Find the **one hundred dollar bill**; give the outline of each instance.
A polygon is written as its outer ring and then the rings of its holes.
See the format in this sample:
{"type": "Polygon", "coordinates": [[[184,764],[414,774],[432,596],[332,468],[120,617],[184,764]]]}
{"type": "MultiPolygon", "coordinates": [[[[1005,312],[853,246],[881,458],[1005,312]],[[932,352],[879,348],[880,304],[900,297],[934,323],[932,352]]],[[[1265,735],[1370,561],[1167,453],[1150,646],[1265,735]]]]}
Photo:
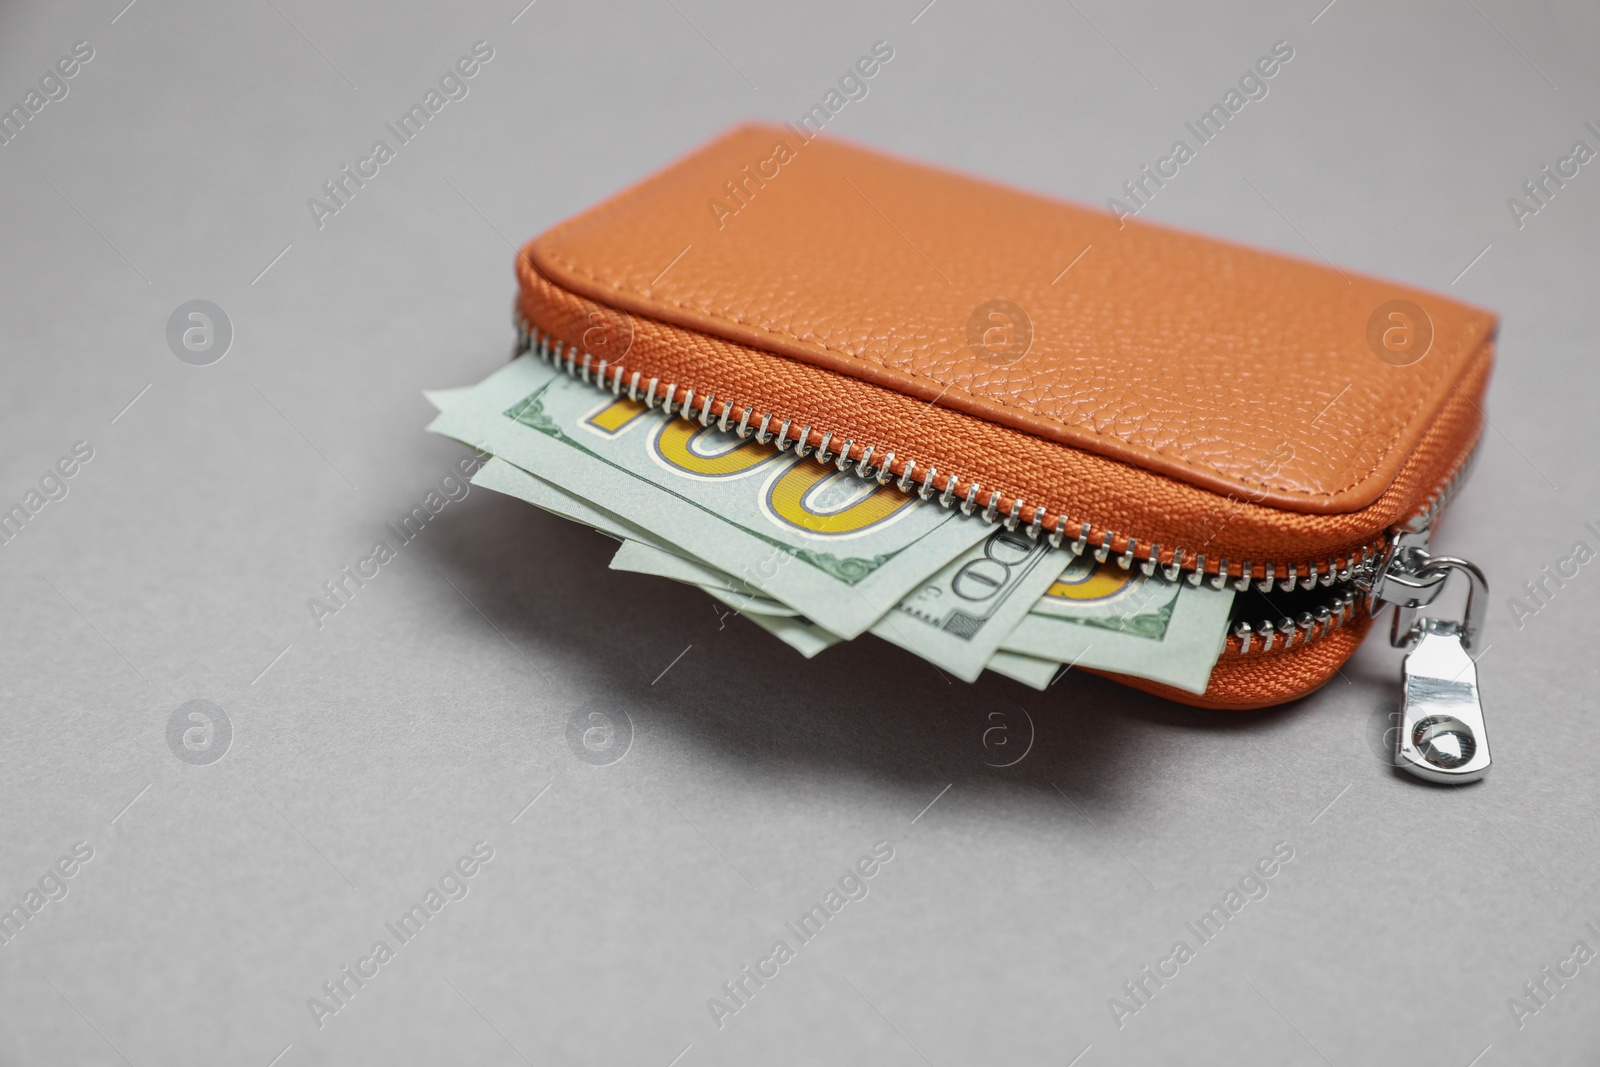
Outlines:
{"type": "Polygon", "coordinates": [[[583,499],[537,477],[496,456],[492,457],[479,468],[470,479],[473,484],[520,499],[559,516],[591,527],[620,540],[650,541],[651,537],[646,530],[619,518],[583,499]]]}
{"type": "Polygon", "coordinates": [[[1015,680],[1041,691],[1047,690],[1063,668],[1063,664],[1003,650],[997,650],[986,665],[986,669],[1015,680]]]}
{"type": "Polygon", "coordinates": [[[753,610],[748,599],[715,588],[703,587],[709,595],[727,605],[730,615],[737,614],[781,640],[809,659],[825,649],[839,643],[842,639],[803,617],[766,614],[753,610]]]}
{"type": "Polygon", "coordinates": [[[1189,692],[1202,693],[1225,642],[1233,591],[1166,581],[1123,570],[1113,562],[1096,563],[1091,556],[1079,556],[1060,574],[1000,646],[1002,650],[1060,664],[1074,664],[1155,680],[1189,692]]]}
{"type": "Polygon", "coordinates": [[[636,539],[631,539],[624,542],[611,559],[610,569],[654,575],[705,588],[748,597],[757,595],[753,588],[714,567],[670,549],[636,539]]]}
{"type": "MultiPolygon", "coordinates": [[[[971,681],[982,667],[1044,690],[1069,665],[1107,669],[1202,692],[1225,638],[1232,591],[1172,584],[1081,558],[1075,560],[1015,534],[945,515],[971,532],[965,551],[915,586],[874,626],[874,632],[971,681]]],[[[653,573],[700,587],[809,657],[844,638],[805,616],[801,611],[652,532],[653,514],[641,506],[634,522],[590,501],[578,491],[539,477],[497,455],[472,480],[599,530],[623,542],[612,563],[614,569],[653,573]]],[[[799,464],[769,449],[770,458],[751,454],[758,446],[737,437],[689,429],[687,442],[662,442],[661,414],[643,411],[642,405],[618,406],[587,386],[578,394],[594,408],[605,406],[586,418],[610,423],[603,430],[653,420],[652,463],[670,470],[673,459],[714,480],[732,469],[799,464]]],[[[482,411],[486,383],[426,394],[442,412],[472,409],[472,418],[487,423],[475,434],[464,419],[432,427],[481,448],[489,444],[481,431],[494,423],[482,411]]],[[[535,362],[493,400],[490,409],[509,395],[526,388],[524,397],[557,383],[577,393],[577,386],[535,362]]]]}
{"type": "Polygon", "coordinates": [[[986,537],[902,599],[892,611],[872,627],[872,633],[928,660],[943,670],[969,682],[975,681],[995,652],[1073,557],[1070,553],[1018,531],[994,525],[986,537]]]}
{"type": "MultiPolygon", "coordinates": [[[[903,599],[893,612],[873,626],[872,632],[969,681],[985,668],[1043,691],[1069,665],[1143,676],[1201,693],[1223,642],[1232,593],[1147,578],[1110,562],[1099,564],[999,527],[989,527],[989,535],[903,599]]],[[[666,577],[699,586],[758,623],[782,607],[710,565],[684,556],[675,547],[629,540],[619,548],[611,567],[666,577]]],[[[807,627],[798,641],[779,636],[810,656],[840,638],[802,618],[807,627]]]]}
{"type": "Polygon", "coordinates": [[[733,592],[709,585],[698,586],[709,595],[742,614],[759,615],[768,618],[791,618],[809,622],[795,609],[774,600],[757,595],[733,592]]]}
{"type": "Polygon", "coordinates": [[[592,527],[623,541],[612,561],[612,569],[659,575],[697,586],[729,608],[725,615],[741,615],[809,658],[842,640],[777,601],[754,595],[750,588],[698,561],[689,559],[648,540],[649,533],[495,456],[476,471],[472,483],[519,498],[556,514],[592,527]]]}
{"type": "Polygon", "coordinates": [[[474,387],[469,385],[428,390],[423,390],[424,397],[438,412],[442,412],[464,400],[470,395],[474,387]]]}
{"type": "MultiPolygon", "coordinates": [[[[994,654],[994,648],[1038,596],[1038,585],[1052,581],[1050,572],[1071,556],[1049,560],[1050,551],[1020,535],[994,528],[989,536],[899,603],[894,612],[875,624],[871,631],[941,666],[956,670],[951,657],[961,660],[960,676],[972,681],[994,654]],[[942,643],[939,634],[958,632],[942,643]],[[976,648],[967,640],[977,638],[976,648]]],[[[840,640],[783,604],[757,595],[727,574],[670,550],[631,540],[624,542],[611,560],[612,569],[655,575],[698,586],[723,603],[762,624],[755,616],[795,616],[806,625],[807,639],[788,642],[809,655],[840,640]]],[[[1041,664],[1047,678],[1060,668],[1060,663],[1041,664]]],[[[787,633],[772,630],[787,641],[787,633]]]]}
{"type": "Polygon", "coordinates": [[[805,614],[814,623],[845,639],[859,635],[895,606],[911,590],[989,533],[991,528],[892,489],[712,427],[701,428],[569,377],[526,355],[493,374],[463,398],[452,397],[429,428],[500,457],[547,482],[590,501],[604,501],[604,510],[805,614]]]}

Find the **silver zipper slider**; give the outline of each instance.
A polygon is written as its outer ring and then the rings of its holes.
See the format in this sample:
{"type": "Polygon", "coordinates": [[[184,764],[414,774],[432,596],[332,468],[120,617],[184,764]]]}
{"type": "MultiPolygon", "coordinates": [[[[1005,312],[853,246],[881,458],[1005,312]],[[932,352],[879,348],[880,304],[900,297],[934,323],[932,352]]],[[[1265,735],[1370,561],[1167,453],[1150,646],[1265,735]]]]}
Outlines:
{"type": "Polygon", "coordinates": [[[1396,606],[1391,628],[1391,645],[1408,650],[1403,663],[1402,719],[1395,764],[1428,781],[1461,785],[1484,778],[1491,761],[1475,662],[1471,654],[1479,635],[1482,607],[1487,599],[1487,582],[1479,567],[1465,560],[1427,553],[1427,531],[1402,533],[1371,583],[1370,594],[1373,613],[1389,602],[1396,606]],[[1466,575],[1469,583],[1461,620],[1419,616],[1419,610],[1433,603],[1457,571],[1466,575]]]}

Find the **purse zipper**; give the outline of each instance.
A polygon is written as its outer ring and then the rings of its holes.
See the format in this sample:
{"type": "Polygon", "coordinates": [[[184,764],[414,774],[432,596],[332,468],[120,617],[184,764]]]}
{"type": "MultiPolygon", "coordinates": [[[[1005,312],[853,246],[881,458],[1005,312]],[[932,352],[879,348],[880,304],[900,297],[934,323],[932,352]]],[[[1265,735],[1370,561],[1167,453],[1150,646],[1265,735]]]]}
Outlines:
{"type": "Polygon", "coordinates": [[[1237,591],[1286,592],[1338,586],[1329,598],[1294,617],[1234,622],[1222,655],[1278,652],[1317,641],[1362,613],[1373,616],[1392,603],[1397,608],[1390,643],[1408,650],[1404,663],[1403,731],[1395,758],[1398,765],[1429,780],[1460,783],[1480,779],[1490,763],[1471,651],[1477,633],[1475,608],[1486,600],[1487,586],[1480,569],[1464,560],[1429,555],[1426,546],[1431,525],[1454,495],[1471,463],[1471,453],[1439,483],[1417,515],[1356,552],[1311,563],[1265,563],[1258,579],[1253,561],[1243,561],[1236,576],[1228,559],[1217,560],[1213,571],[1205,554],[1174,548],[1170,563],[1161,563],[1162,547],[1083,521],[1072,538],[1064,513],[1048,531],[1042,525],[1047,509],[1041,504],[1023,525],[1023,501],[1015,498],[1008,514],[999,515],[1000,490],[990,490],[980,507],[980,484],[970,480],[960,496],[960,478],[949,473],[939,485],[937,468],[903,459],[895,481],[893,451],[874,464],[875,447],[847,440],[830,453],[836,433],[744,407],[681,387],[600,359],[539,329],[513,308],[517,339],[512,358],[531,351],[567,374],[665,413],[738,434],[815,461],[901,490],[1015,530],[1020,524],[1031,539],[1041,537],[1077,556],[1090,551],[1098,563],[1113,558],[1121,568],[1199,586],[1203,580],[1219,591],[1228,583],[1237,591]],[[1432,602],[1455,570],[1466,572],[1473,583],[1462,620],[1418,619],[1417,611],[1432,602]]]}
{"type": "MultiPolygon", "coordinates": [[[[795,427],[792,420],[746,407],[736,410],[732,401],[717,403],[714,396],[626,369],[563,342],[524,319],[519,308],[513,311],[518,340],[512,358],[530,351],[571,376],[672,415],[734,433],[816,461],[910,493],[1014,530],[1020,525],[1031,539],[1044,535],[1053,547],[1064,547],[1076,557],[1090,551],[1097,562],[1115,560],[1120,567],[1198,586],[1204,581],[1219,590],[1230,584],[1236,591],[1286,592],[1338,585],[1343,590],[1372,572],[1385,558],[1400,530],[1427,528],[1452,497],[1471,459],[1460,464],[1435,489],[1418,515],[1355,551],[1309,563],[1214,560],[1180,546],[1172,550],[1170,562],[1162,563],[1163,546],[1083,521],[1074,526],[1061,514],[1052,528],[1042,527],[1047,508],[1039,504],[1024,524],[1024,502],[1016,498],[1006,515],[999,514],[1000,490],[982,493],[980,484],[949,473],[941,479],[937,467],[908,459],[900,461],[897,478],[894,452],[886,452],[875,465],[876,446],[859,447],[849,438],[835,448],[836,433],[814,425],[795,427]]],[[[1330,620],[1341,606],[1336,595],[1311,614],[1317,629],[1326,629],[1319,609],[1327,606],[1330,620]]],[[[1248,652],[1264,642],[1242,641],[1241,651],[1248,652]]],[[[1312,630],[1302,614],[1294,629],[1312,630]]],[[[1356,601],[1342,604],[1347,619],[1356,601]]]]}
{"type": "Polygon", "coordinates": [[[1463,784],[1484,778],[1491,762],[1474,653],[1480,642],[1482,609],[1487,600],[1487,580],[1477,565],[1459,558],[1431,554],[1428,550],[1429,527],[1401,532],[1387,552],[1382,566],[1357,584],[1367,592],[1371,613],[1393,604],[1390,644],[1406,650],[1402,668],[1403,685],[1400,730],[1394,762],[1400,767],[1423,779],[1448,784],[1463,784]],[[1419,616],[1420,610],[1434,603],[1457,572],[1468,578],[1464,607],[1455,617],[1419,616]]]}
{"type": "MultiPolygon", "coordinates": [[[[1375,553],[1364,553],[1349,569],[1336,572],[1338,593],[1325,602],[1292,617],[1264,618],[1253,626],[1246,620],[1234,620],[1224,653],[1267,652],[1313,641],[1346,624],[1360,613],[1376,615],[1388,601],[1380,603],[1367,596],[1378,573],[1396,564],[1392,550],[1401,538],[1412,538],[1408,544],[1425,546],[1432,526],[1464,481],[1477,454],[1473,450],[1430,495],[1425,505],[1409,520],[1393,529],[1375,553]]],[[[1235,590],[1246,591],[1251,583],[1235,579],[1235,590]]],[[[1255,582],[1258,592],[1268,592],[1271,587],[1263,581],[1255,582]]],[[[1190,584],[1198,584],[1197,575],[1189,575],[1190,584]]],[[[1214,589],[1222,585],[1211,578],[1214,589]]],[[[1280,589],[1295,588],[1284,584],[1280,589]]]]}

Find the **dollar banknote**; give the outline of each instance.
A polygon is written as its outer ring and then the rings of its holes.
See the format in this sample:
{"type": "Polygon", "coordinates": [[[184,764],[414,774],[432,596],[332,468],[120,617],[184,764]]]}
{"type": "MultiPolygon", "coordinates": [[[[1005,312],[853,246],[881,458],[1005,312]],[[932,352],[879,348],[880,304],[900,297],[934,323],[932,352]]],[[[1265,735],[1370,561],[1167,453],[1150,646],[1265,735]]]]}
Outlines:
{"type": "Polygon", "coordinates": [[[789,619],[749,614],[743,617],[789,645],[808,659],[843,640],[804,619],[789,619]]]}
{"type": "Polygon", "coordinates": [[[726,606],[725,616],[744,617],[808,659],[846,639],[835,633],[831,633],[790,609],[790,614],[780,614],[760,609],[777,602],[769,600],[758,604],[759,598],[746,597],[707,585],[701,585],[708,595],[726,606]]]}
{"type": "Polygon", "coordinates": [[[499,457],[572,495],[604,503],[604,511],[799,611],[829,632],[848,640],[867,630],[929,576],[988,535],[991,527],[895,490],[712,427],[701,428],[565,375],[526,355],[496,372],[464,397],[451,396],[429,428],[499,457]]]}
{"type": "Polygon", "coordinates": [[[872,632],[970,682],[985,668],[1042,690],[1071,665],[1117,671],[1201,693],[1223,645],[1233,593],[1142,576],[951,512],[927,509],[918,521],[919,501],[726,433],[669,420],[637,403],[613,397],[524,357],[478,386],[429,391],[427,397],[442,414],[430,428],[496,454],[472,480],[598,530],[620,541],[611,568],[657,575],[699,587],[718,602],[723,617],[740,614],[809,657],[846,638],[865,619],[872,632]],[[887,612],[874,599],[905,587],[887,612]],[[833,623],[846,622],[844,634],[811,616],[813,606],[833,623]],[[547,478],[505,458],[508,452],[543,471],[547,478]]]}
{"type": "Polygon", "coordinates": [[[1074,558],[999,646],[1003,650],[1058,664],[1076,664],[1156,680],[1190,692],[1202,693],[1225,642],[1233,591],[1166,581],[1122,569],[1111,561],[1098,563],[1090,555],[1074,558]]]}
{"type": "Polygon", "coordinates": [[[871,633],[927,659],[944,671],[969,682],[975,681],[996,651],[1073,558],[1068,551],[1050,546],[1047,540],[1028,538],[1022,531],[996,526],[978,543],[914,590],[871,629],[871,633]]]}
{"type": "Polygon", "coordinates": [[[455,405],[469,396],[474,386],[466,386],[450,387],[428,390],[423,390],[424,397],[438,412],[442,412],[455,405]]]}
{"type": "Polygon", "coordinates": [[[515,497],[558,516],[589,526],[622,541],[653,543],[654,539],[647,530],[619,518],[591,503],[527,472],[495,455],[478,468],[470,480],[472,484],[515,497]]]}
{"type": "Polygon", "coordinates": [[[1020,682],[1040,691],[1046,690],[1063,670],[1064,664],[1006,651],[1002,649],[994,652],[985,668],[993,672],[1020,682]]]}
{"type": "MultiPolygon", "coordinates": [[[[1166,582],[1065,552],[1000,527],[902,601],[870,631],[970,682],[985,668],[1043,691],[1069,665],[1141,676],[1202,693],[1223,641],[1233,592],[1166,582]]],[[[736,588],[739,583],[706,564],[681,557],[670,548],[625,541],[618,551],[612,568],[667,577],[700,587],[761,625],[777,603],[736,588]]],[[[794,645],[810,656],[841,639],[802,617],[807,637],[794,645]]]]}
{"type": "MultiPolygon", "coordinates": [[[[970,682],[985,668],[1042,690],[1069,664],[1141,676],[1202,693],[1223,643],[1233,592],[1164,581],[1120,569],[1114,562],[1098,563],[995,526],[986,538],[907,596],[870,631],[970,682]]],[[[771,615],[786,606],[765,597],[708,564],[682,555],[672,547],[629,538],[617,551],[612,568],[662,576],[698,586],[753,615],[771,615]]],[[[808,639],[795,646],[812,655],[840,639],[807,619],[811,639],[827,633],[827,644],[808,639]]],[[[616,526],[617,536],[631,536],[627,528],[616,526]]]]}
{"type": "Polygon", "coordinates": [[[796,609],[765,597],[730,592],[713,586],[698,586],[709,595],[733,609],[736,613],[767,618],[790,618],[809,623],[796,609]]]}
{"type": "Polygon", "coordinates": [[[654,575],[705,588],[748,597],[757,596],[755,589],[710,565],[669,549],[637,540],[628,540],[620,547],[611,560],[610,569],[654,575]]]}
{"type": "MultiPolygon", "coordinates": [[[[621,541],[610,563],[611,569],[666,577],[685,584],[694,585],[742,613],[798,618],[801,614],[794,608],[758,594],[752,588],[698,560],[683,556],[651,540],[649,533],[575,497],[495,456],[476,471],[472,483],[512,496],[566,518],[588,525],[621,541]]],[[[802,643],[810,656],[824,646],[811,641],[802,643]]]]}

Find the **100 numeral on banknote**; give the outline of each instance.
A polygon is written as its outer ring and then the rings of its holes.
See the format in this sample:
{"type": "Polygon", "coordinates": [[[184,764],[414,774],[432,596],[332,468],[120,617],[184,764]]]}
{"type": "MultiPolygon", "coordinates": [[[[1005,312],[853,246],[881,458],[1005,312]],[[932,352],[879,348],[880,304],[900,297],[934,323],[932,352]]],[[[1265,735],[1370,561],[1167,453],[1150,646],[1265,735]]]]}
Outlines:
{"type": "Polygon", "coordinates": [[[891,610],[912,588],[991,532],[988,527],[894,490],[711,427],[701,428],[628,400],[614,399],[528,356],[500,370],[442,413],[429,428],[490,452],[588,499],[604,499],[607,510],[792,607],[840,637],[856,637],[891,610]]]}

